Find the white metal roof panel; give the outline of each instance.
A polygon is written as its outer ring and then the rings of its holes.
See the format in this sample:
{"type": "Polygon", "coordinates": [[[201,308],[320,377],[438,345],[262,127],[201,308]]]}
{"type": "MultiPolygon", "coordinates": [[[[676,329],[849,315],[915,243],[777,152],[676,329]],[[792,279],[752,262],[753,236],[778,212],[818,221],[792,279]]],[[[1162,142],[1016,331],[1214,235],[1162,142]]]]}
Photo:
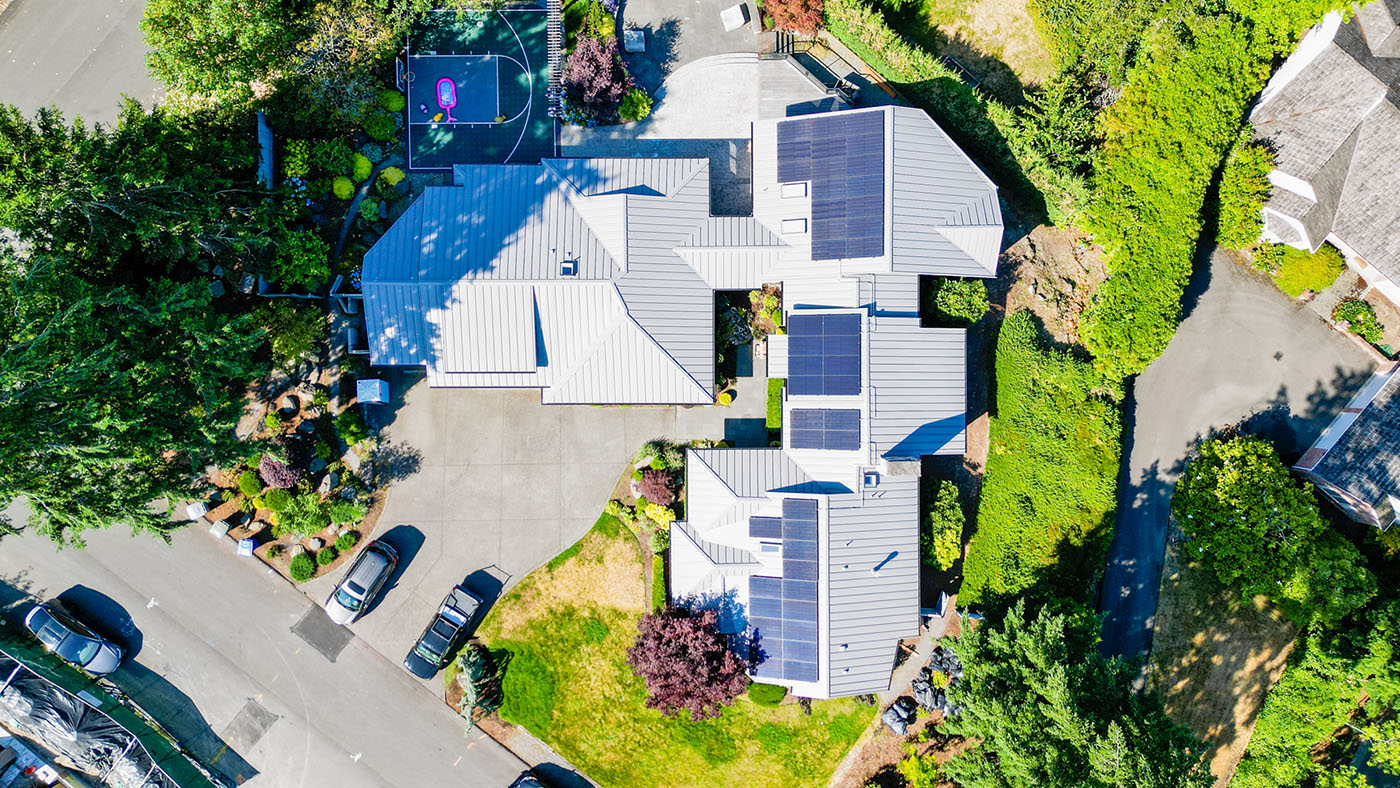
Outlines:
{"type": "Polygon", "coordinates": [[[430,326],[437,329],[438,365],[443,372],[534,372],[536,367],[536,311],[534,289],[531,285],[462,282],[451,287],[449,299],[430,314],[430,326]]]}
{"type": "Polygon", "coordinates": [[[876,456],[888,459],[916,459],[925,455],[960,455],[966,449],[966,359],[965,332],[960,329],[922,329],[916,318],[875,317],[869,337],[869,379],[871,388],[868,425],[872,447],[876,456]]]}

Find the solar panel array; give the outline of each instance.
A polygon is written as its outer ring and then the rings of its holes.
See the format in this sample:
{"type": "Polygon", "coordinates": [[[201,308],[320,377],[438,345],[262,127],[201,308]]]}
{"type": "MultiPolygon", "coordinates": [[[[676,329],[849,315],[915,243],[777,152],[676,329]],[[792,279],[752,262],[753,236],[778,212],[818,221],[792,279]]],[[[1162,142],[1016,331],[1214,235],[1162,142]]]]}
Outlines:
{"type": "Polygon", "coordinates": [[[812,260],[824,260],[883,256],[885,213],[884,134],[885,115],[879,112],[851,113],[844,112],[785,121],[778,124],[778,178],[780,182],[811,181],[812,260]]]}
{"type": "Polygon", "coordinates": [[[800,449],[855,450],[860,448],[860,411],[856,409],[794,409],[790,413],[790,446],[800,449]]]}
{"type": "Polygon", "coordinates": [[[860,315],[853,314],[818,315],[794,313],[789,317],[788,366],[788,393],[795,395],[855,395],[860,393],[861,328],[860,315]]]}
{"type": "MultiPolygon", "coordinates": [[[[759,677],[815,682],[819,674],[818,662],[817,527],[817,502],[810,499],[784,499],[781,526],[783,545],[783,577],[753,576],[749,578],[749,622],[764,657],[755,670],[759,677]]],[[[750,528],[754,527],[755,518],[750,519],[750,528]]]]}

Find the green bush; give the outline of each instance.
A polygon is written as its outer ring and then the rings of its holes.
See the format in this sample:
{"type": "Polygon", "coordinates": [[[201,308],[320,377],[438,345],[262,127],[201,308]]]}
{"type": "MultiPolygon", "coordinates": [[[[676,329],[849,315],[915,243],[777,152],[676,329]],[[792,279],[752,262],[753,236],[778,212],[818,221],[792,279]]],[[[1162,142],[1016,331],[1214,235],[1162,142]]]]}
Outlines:
{"type": "Polygon", "coordinates": [[[1262,143],[1245,140],[1235,146],[1226,160],[1219,187],[1217,243],[1225,248],[1241,250],[1251,247],[1258,242],[1263,229],[1261,210],[1271,193],[1272,187],[1267,177],[1274,164],[1272,151],[1262,143]]]}
{"type": "Polygon", "coordinates": [[[374,111],[365,117],[362,124],[362,128],[367,136],[376,141],[384,142],[393,138],[396,128],[394,116],[386,112],[380,111],[374,111]]]}
{"type": "Polygon", "coordinates": [[[269,559],[275,559],[281,556],[285,549],[283,545],[275,543],[269,546],[268,546],[265,552],[265,557],[269,559]]]}
{"type": "Polygon", "coordinates": [[[916,45],[889,27],[882,13],[864,0],[827,0],[825,9],[827,29],[925,111],[996,181],[1008,198],[1037,212],[1044,210],[1052,221],[1059,224],[1074,214],[1077,205],[1085,199],[1084,179],[1055,169],[1022,133],[1016,111],[967,85],[935,54],[916,45]]]}
{"type": "Polygon", "coordinates": [[[263,497],[264,502],[267,509],[274,512],[281,512],[287,507],[292,498],[292,494],[288,491],[284,489],[273,488],[268,490],[263,497]]]}
{"type": "Polygon", "coordinates": [[[392,113],[396,113],[401,111],[405,108],[406,102],[404,95],[397,90],[393,89],[383,89],[378,92],[377,96],[379,104],[385,111],[392,113]]]}
{"type": "Polygon", "coordinates": [[[379,211],[380,205],[379,201],[371,197],[367,197],[361,201],[359,208],[359,218],[366,222],[372,223],[380,219],[379,211]]]}
{"type": "Polygon", "coordinates": [[[352,163],[352,151],[345,141],[339,138],[315,143],[313,148],[312,160],[317,169],[328,174],[339,174],[349,170],[352,163]]]}
{"type": "Polygon", "coordinates": [[[330,526],[330,519],[327,512],[327,507],[314,492],[305,491],[291,497],[284,508],[278,513],[278,521],[273,524],[273,534],[279,538],[286,535],[309,536],[330,526]]]}
{"type": "Polygon", "coordinates": [[[360,540],[360,535],[357,531],[349,530],[338,536],[334,547],[341,552],[346,552],[352,549],[360,540]]]}
{"type": "Polygon", "coordinates": [[[248,470],[240,474],[238,482],[239,489],[242,494],[251,498],[259,496],[262,492],[263,488],[262,480],[255,471],[248,470]]]}
{"type": "Polygon", "coordinates": [[[1113,526],[1122,424],[1115,400],[1122,392],[1086,362],[1043,346],[1035,319],[1026,311],[1009,314],[999,332],[995,359],[996,401],[976,530],[964,566],[965,581],[959,596],[960,603],[1016,595],[1038,584],[1047,568],[1057,564],[1066,593],[1082,597],[1094,568],[1100,566],[1113,526]]]}
{"type": "Polygon", "coordinates": [[[747,692],[749,699],[758,706],[776,707],[784,700],[788,693],[788,688],[784,686],[757,682],[750,685],[747,692]]]}
{"type": "Polygon", "coordinates": [[[1348,323],[1348,330],[1372,344],[1381,342],[1383,335],[1383,331],[1374,308],[1371,304],[1363,300],[1349,299],[1341,302],[1333,310],[1332,317],[1334,321],[1348,323]]]}
{"type": "Polygon", "coordinates": [[[643,120],[650,115],[653,104],[652,100],[641,88],[631,88],[624,96],[619,106],[619,116],[623,122],[633,122],[643,120]]]}
{"type": "Polygon", "coordinates": [[[603,3],[593,0],[585,4],[582,28],[583,35],[604,40],[616,38],[616,17],[603,3]]]}
{"type": "Polygon", "coordinates": [[[283,167],[283,174],[289,178],[304,178],[309,175],[311,163],[311,147],[309,142],[305,140],[292,140],[287,143],[284,154],[283,167]]]}
{"type": "Polygon", "coordinates": [[[369,437],[368,428],[358,408],[351,407],[336,415],[334,422],[337,434],[350,446],[354,446],[362,442],[369,437]]]}
{"type": "Polygon", "coordinates": [[[1085,223],[1105,249],[1110,278],[1101,285],[1083,318],[1081,334],[1101,369],[1115,378],[1139,373],[1166,348],[1180,320],[1181,298],[1190,276],[1207,190],[1216,170],[1235,141],[1245,110],[1266,79],[1272,52],[1260,52],[1247,23],[1227,15],[1210,17],[1186,12],[1178,23],[1159,26],[1149,34],[1143,53],[1119,99],[1100,118],[1106,136],[1095,163],[1094,198],[1085,211],[1085,223]]]}
{"type": "Polygon", "coordinates": [[[316,566],[310,555],[303,553],[293,557],[289,565],[289,574],[292,580],[298,583],[305,582],[313,578],[316,573],[316,566]]]}
{"type": "Polygon", "coordinates": [[[956,485],[949,481],[941,481],[932,504],[924,515],[921,533],[921,552],[924,563],[945,570],[951,568],[961,555],[962,537],[965,521],[956,485]]]}
{"type": "Polygon", "coordinates": [[[290,303],[290,299],[277,299],[272,303],[259,308],[254,313],[255,318],[265,327],[271,347],[273,360],[280,367],[286,369],[292,368],[303,359],[311,356],[326,333],[326,314],[317,308],[311,307],[300,308],[290,303]]]}
{"type": "Polygon", "coordinates": [[[1331,286],[1345,267],[1342,255],[1335,247],[1324,243],[1315,254],[1288,246],[1279,245],[1277,249],[1278,258],[1275,280],[1276,285],[1287,294],[1295,298],[1302,296],[1307,291],[1319,292],[1331,286]]]}
{"type": "Polygon", "coordinates": [[[980,279],[964,279],[938,278],[933,289],[933,309],[938,323],[956,327],[968,327],[980,320],[990,308],[990,304],[985,284],[980,279]]]}
{"type": "Polygon", "coordinates": [[[350,178],[343,176],[336,176],[332,183],[332,192],[336,198],[343,200],[349,200],[353,195],[355,191],[355,187],[350,178]]]}
{"type": "Polygon", "coordinates": [[[771,431],[780,431],[782,427],[782,393],[786,382],[784,378],[770,378],[767,385],[766,424],[767,429],[771,431]]]}
{"type": "Polygon", "coordinates": [[[359,523],[367,513],[367,508],[362,504],[342,499],[337,499],[329,504],[327,508],[327,514],[331,522],[336,524],[351,523],[359,523]]]}
{"type": "Polygon", "coordinates": [[[381,187],[394,188],[405,178],[405,171],[396,166],[389,166],[380,172],[379,179],[381,187]]]}
{"type": "Polygon", "coordinates": [[[655,552],[652,557],[651,611],[656,612],[662,610],[667,606],[669,599],[666,583],[665,564],[665,556],[659,552],[655,552]]]}
{"type": "Polygon", "coordinates": [[[327,566],[335,560],[338,554],[336,548],[332,546],[328,546],[323,548],[316,553],[316,562],[318,566],[327,566]]]}
{"type": "Polygon", "coordinates": [[[361,153],[356,153],[352,154],[352,178],[355,183],[361,183],[370,177],[374,166],[370,159],[361,153]]]}
{"type": "Polygon", "coordinates": [[[308,230],[297,230],[286,233],[277,246],[271,279],[289,289],[311,290],[326,282],[330,274],[330,247],[316,232],[308,230]]]}

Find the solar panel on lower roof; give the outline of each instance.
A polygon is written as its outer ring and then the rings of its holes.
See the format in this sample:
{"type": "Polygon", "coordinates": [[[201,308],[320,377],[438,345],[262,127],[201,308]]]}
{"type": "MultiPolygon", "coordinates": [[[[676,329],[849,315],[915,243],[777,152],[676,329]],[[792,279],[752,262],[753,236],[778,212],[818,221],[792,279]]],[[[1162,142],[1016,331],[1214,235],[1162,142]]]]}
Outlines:
{"type": "Polygon", "coordinates": [[[861,318],[857,313],[817,315],[794,315],[789,318],[788,365],[788,385],[790,393],[796,395],[857,395],[861,389],[861,318]]]}
{"type": "Polygon", "coordinates": [[[766,539],[780,539],[782,535],[782,521],[780,517],[753,516],[749,517],[749,536],[753,538],[766,539]]]}
{"type": "Polygon", "coordinates": [[[819,508],[816,500],[804,498],[785,498],[782,503],[782,518],[750,517],[751,532],[756,526],[768,532],[772,525],[769,521],[777,521],[783,552],[783,577],[753,576],[749,578],[749,625],[759,653],[755,674],[759,677],[811,682],[819,679],[818,652],[819,605],[818,601],[819,557],[818,532],[819,508]]]}
{"type": "Polygon", "coordinates": [[[789,434],[791,447],[799,449],[854,450],[860,449],[860,411],[856,409],[801,409],[795,408],[790,411],[790,423],[789,434]]]}

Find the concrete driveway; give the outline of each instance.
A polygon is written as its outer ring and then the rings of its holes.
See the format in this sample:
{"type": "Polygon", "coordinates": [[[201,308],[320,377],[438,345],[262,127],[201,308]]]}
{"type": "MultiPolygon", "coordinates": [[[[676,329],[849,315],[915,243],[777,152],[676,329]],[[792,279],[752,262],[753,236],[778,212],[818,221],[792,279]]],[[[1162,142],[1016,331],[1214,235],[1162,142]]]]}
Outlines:
{"type": "Polygon", "coordinates": [[[1201,295],[1163,355],[1136,380],[1127,410],[1126,464],[1120,486],[1117,523],[1107,563],[1100,608],[1106,615],[1103,631],[1103,651],[1131,658],[1149,653],[1167,532],[1171,491],[1194,445],[1216,429],[1241,423],[1245,430],[1272,439],[1287,462],[1298,458],[1375,369],[1370,356],[1303,306],[1277,290],[1266,276],[1245,268],[1216,251],[1204,278],[1191,289],[1201,295]]]}
{"type": "Polygon", "coordinates": [[[752,1],[746,2],[751,23],[730,31],[725,30],[720,18],[722,11],[744,0],[624,0],[620,12],[621,29],[644,32],[646,49],[639,53],[623,53],[629,69],[638,84],[650,93],[654,93],[668,75],[690,63],[715,55],[756,51],[758,27],[756,10],[752,1]]]}
{"type": "Polygon", "coordinates": [[[0,0],[0,103],[14,104],[28,117],[42,107],[56,105],[70,121],[78,114],[87,122],[114,123],[121,95],[128,95],[149,107],[164,93],[162,87],[148,75],[144,60],[147,51],[139,26],[145,5],[144,0],[13,0],[6,9],[6,0],[0,0]]]}
{"type": "MultiPolygon", "coordinates": [[[[383,441],[398,466],[376,534],[385,536],[401,553],[401,569],[376,606],[350,628],[392,662],[400,662],[451,586],[460,583],[490,599],[582,537],[592,527],[638,447],[651,438],[734,439],[765,418],[766,380],[760,367],[753,377],[742,377],[732,407],[606,407],[541,405],[539,390],[433,389],[418,375],[397,373],[393,381],[407,392],[383,431],[383,441]]],[[[345,568],[302,586],[310,598],[324,600],[345,568]]],[[[428,682],[440,692],[440,681],[428,682]]]]}

